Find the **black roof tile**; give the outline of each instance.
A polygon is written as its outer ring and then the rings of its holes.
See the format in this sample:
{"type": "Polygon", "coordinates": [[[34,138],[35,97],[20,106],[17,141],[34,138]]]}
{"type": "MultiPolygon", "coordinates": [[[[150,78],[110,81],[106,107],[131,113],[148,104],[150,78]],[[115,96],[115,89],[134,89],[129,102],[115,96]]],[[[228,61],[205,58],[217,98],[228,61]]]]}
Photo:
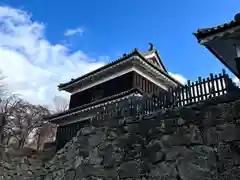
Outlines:
{"type": "MultiPolygon", "coordinates": [[[[164,66],[164,70],[158,69],[151,63],[148,61],[146,61],[146,60],[142,53],[141,54],[137,48],[136,47],[133,51],[128,54],[124,54],[123,56],[118,59],[99,68],[84,75],[70,81],[66,83],[61,84],[57,87],[60,89],[65,87],[71,84],[81,80],[87,77],[103,70],[111,66],[128,59],[129,58],[134,55],[138,56],[144,60],[150,65],[154,68],[161,72],[163,74],[174,82],[178,84],[178,85],[182,85],[182,84],[168,74],[164,66]]],[[[161,63],[163,66],[162,62],[161,63]]],[[[158,53],[157,54],[158,56],[158,53]]]]}
{"type": "Polygon", "coordinates": [[[224,24],[208,28],[201,28],[196,31],[198,32],[193,33],[196,37],[198,40],[202,40],[201,39],[213,34],[220,32],[222,32],[226,30],[237,26],[240,25],[240,22],[234,20],[227,23],[224,23],[224,24]]]}

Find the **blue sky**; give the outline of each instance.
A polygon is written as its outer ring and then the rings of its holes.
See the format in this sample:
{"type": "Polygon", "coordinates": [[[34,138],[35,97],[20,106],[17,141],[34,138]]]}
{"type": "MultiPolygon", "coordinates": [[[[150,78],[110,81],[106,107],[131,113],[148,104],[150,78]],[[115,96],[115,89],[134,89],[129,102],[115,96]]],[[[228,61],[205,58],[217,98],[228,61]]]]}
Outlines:
{"type": "Polygon", "coordinates": [[[159,51],[161,57],[168,71],[180,74],[188,79],[195,80],[199,76],[206,77],[211,72],[215,73],[220,72],[223,66],[214,56],[203,47],[199,45],[192,33],[201,28],[222,24],[233,19],[234,15],[240,11],[240,0],[210,0],[195,1],[191,0],[179,1],[168,0],[168,1],[151,0],[147,1],[139,0],[123,0],[119,1],[107,0],[97,1],[87,0],[70,0],[66,1],[48,0],[0,0],[1,4],[28,12],[32,15],[32,21],[44,24],[44,38],[53,44],[62,43],[69,47],[69,50],[73,52],[80,50],[89,56],[97,59],[102,56],[106,57],[110,60],[114,60],[119,57],[122,53],[129,52],[136,47],[143,51],[147,50],[149,42],[152,42],[159,51]],[[82,35],[70,36],[64,36],[65,30],[77,27],[81,27],[84,31],[82,35]]]}
{"type": "Polygon", "coordinates": [[[198,44],[192,33],[201,27],[209,27],[215,25],[221,24],[232,19],[235,14],[240,11],[240,1],[236,0],[227,1],[221,0],[210,0],[194,1],[190,0],[180,1],[176,1],[170,0],[166,1],[152,0],[148,1],[140,0],[123,0],[119,1],[105,0],[101,1],[85,0],[70,0],[66,1],[52,0],[27,0],[23,1],[15,0],[4,0],[2,3],[26,10],[32,13],[34,20],[42,22],[47,25],[46,35],[49,40],[54,43],[61,41],[66,41],[72,44],[71,49],[80,49],[92,56],[109,56],[111,61],[115,59],[124,52],[129,52],[135,47],[145,51],[148,47],[148,42],[153,42],[158,49],[160,54],[167,69],[172,72],[178,73],[189,79],[194,79],[200,75],[205,77],[211,72],[216,72],[221,71],[222,66],[212,54],[198,44]],[[68,39],[64,37],[62,32],[68,28],[74,28],[79,25],[85,29],[84,36],[68,39]]]}

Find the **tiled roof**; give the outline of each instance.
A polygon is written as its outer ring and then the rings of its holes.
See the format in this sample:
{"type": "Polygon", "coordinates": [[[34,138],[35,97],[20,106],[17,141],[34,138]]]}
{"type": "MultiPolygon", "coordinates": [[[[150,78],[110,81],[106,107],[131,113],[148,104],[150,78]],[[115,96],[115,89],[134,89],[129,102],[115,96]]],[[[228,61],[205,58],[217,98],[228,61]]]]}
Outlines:
{"type": "MultiPolygon", "coordinates": [[[[108,68],[125,60],[126,60],[135,55],[138,56],[145,61],[154,68],[156,69],[156,68],[153,64],[146,60],[144,56],[139,52],[137,48],[135,48],[131,53],[127,54],[125,54],[121,57],[115,61],[114,61],[99,68],[84,75],[78,78],[72,80],[66,83],[61,84],[58,86],[60,89],[65,87],[71,84],[81,80],[87,77],[95,74],[96,73],[108,68]]],[[[183,85],[182,84],[172,77],[166,72],[166,69],[164,69],[165,71],[158,69],[160,72],[171,80],[179,85],[183,85]]]]}
{"type": "Polygon", "coordinates": [[[101,67],[95,70],[83,75],[84,76],[81,76],[66,83],[63,83],[58,86],[59,88],[63,88],[63,87],[71,84],[87,77],[101,71],[102,70],[107,68],[113,65],[125,60],[129,58],[139,52],[137,51],[139,50],[135,49],[133,51],[128,54],[124,54],[123,56],[116,60],[101,67]]]}
{"type": "Polygon", "coordinates": [[[207,28],[201,28],[196,31],[198,32],[193,33],[197,38],[199,40],[213,34],[220,32],[222,32],[231,28],[233,28],[239,25],[240,25],[240,22],[238,21],[233,20],[233,21],[226,23],[224,23],[224,24],[213,27],[207,28]]]}

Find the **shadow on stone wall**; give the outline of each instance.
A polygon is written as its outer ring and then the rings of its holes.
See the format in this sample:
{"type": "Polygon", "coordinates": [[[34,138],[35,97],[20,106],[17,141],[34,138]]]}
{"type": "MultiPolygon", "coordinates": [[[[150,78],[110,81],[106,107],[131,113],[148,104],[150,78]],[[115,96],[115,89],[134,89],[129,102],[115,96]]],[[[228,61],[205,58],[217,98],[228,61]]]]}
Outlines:
{"type": "MultiPolygon", "coordinates": [[[[65,179],[69,180],[78,179],[137,179],[167,179],[171,180],[224,179],[240,179],[240,128],[238,118],[240,107],[240,101],[219,104],[215,99],[215,103],[200,104],[175,110],[171,110],[133,119],[123,122],[116,119],[105,120],[104,122],[93,122],[93,126],[82,129],[75,138],[62,149],[57,154],[45,167],[48,171],[47,179],[65,179]]],[[[225,101],[224,97],[220,101],[225,101]]]]}
{"type": "MultiPolygon", "coordinates": [[[[177,180],[222,180],[227,179],[231,180],[240,179],[240,126],[238,118],[240,114],[240,100],[229,102],[229,97],[222,97],[220,99],[192,106],[159,112],[147,116],[129,119],[126,121],[122,121],[115,119],[109,119],[102,122],[93,122],[92,126],[84,128],[62,149],[58,151],[55,157],[41,168],[37,170],[35,174],[31,176],[32,179],[47,180],[73,180],[77,179],[84,180],[103,180],[107,179],[111,180],[128,179],[177,180]]],[[[11,175],[12,180],[20,176],[11,175]]]]}

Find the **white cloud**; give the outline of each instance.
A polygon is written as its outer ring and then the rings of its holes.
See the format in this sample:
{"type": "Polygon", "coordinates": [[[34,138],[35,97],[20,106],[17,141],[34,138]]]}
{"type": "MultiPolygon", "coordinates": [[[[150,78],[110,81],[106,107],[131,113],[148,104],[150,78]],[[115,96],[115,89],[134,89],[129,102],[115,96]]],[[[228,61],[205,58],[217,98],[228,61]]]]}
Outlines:
{"type": "Polygon", "coordinates": [[[64,33],[65,36],[73,36],[77,34],[78,34],[82,35],[84,31],[84,29],[79,27],[78,28],[70,29],[66,30],[64,33]]]}
{"type": "MultiPolygon", "coordinates": [[[[40,104],[53,104],[52,100],[55,95],[67,97],[68,99],[68,94],[63,92],[58,91],[57,86],[59,83],[66,82],[73,78],[79,77],[81,75],[98,68],[105,64],[106,57],[100,57],[99,60],[93,59],[81,51],[70,52],[67,46],[62,44],[53,44],[46,39],[44,35],[45,31],[45,27],[44,24],[31,20],[30,14],[24,11],[5,6],[0,6],[0,70],[2,70],[3,75],[7,77],[5,80],[6,86],[10,93],[15,93],[20,94],[31,103],[40,104]]],[[[65,36],[70,36],[76,33],[83,33],[82,29],[78,28],[74,30],[69,30],[65,32],[65,36]]],[[[187,82],[185,78],[178,74],[169,73],[172,76],[184,84],[187,82]]]]}
{"type": "Polygon", "coordinates": [[[240,81],[235,75],[232,79],[235,84],[236,82],[236,85],[240,87],[240,81]]]}
{"type": "Polygon", "coordinates": [[[70,52],[68,48],[61,44],[53,44],[44,37],[45,28],[44,24],[37,22],[31,20],[31,16],[28,13],[21,10],[5,6],[0,6],[0,68],[2,71],[3,75],[7,77],[5,80],[8,90],[12,93],[18,93],[28,100],[32,103],[49,104],[54,95],[61,95],[65,97],[68,97],[66,93],[58,92],[57,87],[58,84],[70,80],[71,78],[75,78],[85,73],[93,70],[105,64],[103,61],[97,61],[89,57],[81,51],[70,52]]]}
{"type": "Polygon", "coordinates": [[[173,77],[175,79],[179,81],[180,83],[185,84],[187,83],[187,79],[184,77],[182,75],[169,72],[169,75],[173,77]]]}

